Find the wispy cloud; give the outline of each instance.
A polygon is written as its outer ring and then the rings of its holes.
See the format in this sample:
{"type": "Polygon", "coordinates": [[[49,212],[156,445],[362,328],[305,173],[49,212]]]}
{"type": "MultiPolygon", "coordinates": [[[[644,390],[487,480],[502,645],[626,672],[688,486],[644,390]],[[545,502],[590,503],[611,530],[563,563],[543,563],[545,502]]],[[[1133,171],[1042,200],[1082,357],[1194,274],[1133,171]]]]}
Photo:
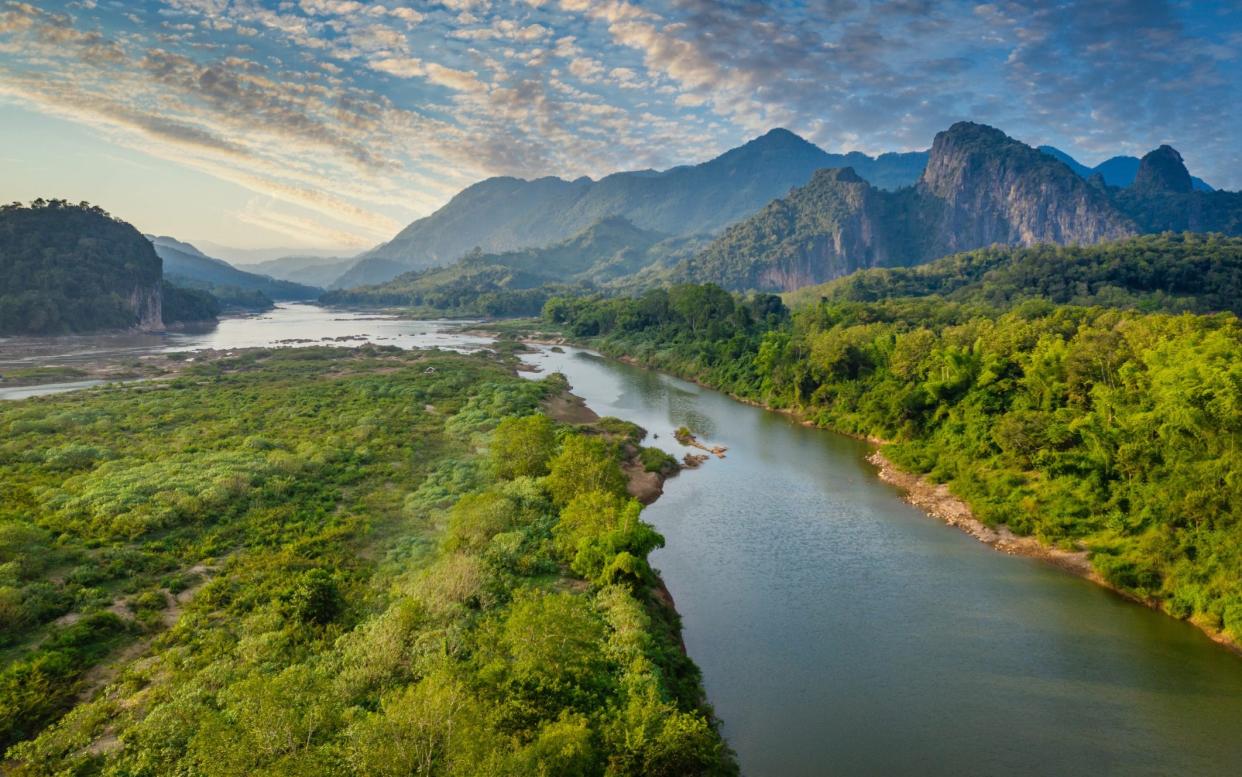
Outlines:
{"type": "Polygon", "coordinates": [[[85,125],[121,145],[216,176],[254,192],[263,206],[239,208],[232,217],[275,234],[359,244],[381,240],[479,177],[497,174],[574,176],[698,161],[774,126],[787,126],[832,150],[884,151],[926,148],[935,132],[960,117],[988,121],[1031,143],[1053,143],[1092,162],[1112,153],[1140,153],[1164,141],[1179,146],[1194,172],[1220,186],[1242,187],[1239,121],[1242,26],[1236,4],[1178,4],[1149,0],[1105,0],[1095,3],[813,0],[803,2],[568,0],[447,0],[436,4],[347,0],[163,0],[101,5],[55,0],[33,4],[0,0],[0,98],[85,125]]]}

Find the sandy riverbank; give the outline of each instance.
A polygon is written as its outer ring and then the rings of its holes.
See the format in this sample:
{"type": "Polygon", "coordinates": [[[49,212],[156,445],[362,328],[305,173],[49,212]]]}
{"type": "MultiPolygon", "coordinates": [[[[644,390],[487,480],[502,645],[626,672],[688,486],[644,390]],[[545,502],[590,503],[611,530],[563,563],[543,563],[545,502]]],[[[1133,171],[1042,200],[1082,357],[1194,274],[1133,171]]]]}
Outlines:
{"type": "MultiPolygon", "coordinates": [[[[907,501],[933,517],[937,518],[1001,552],[1039,559],[1110,590],[1129,600],[1149,607],[1172,617],[1158,601],[1140,599],[1110,584],[1092,566],[1087,551],[1070,551],[1045,545],[1033,536],[1016,535],[1004,525],[990,527],[978,520],[965,502],[953,495],[946,484],[936,484],[925,478],[899,469],[876,449],[866,459],[877,468],[879,478],[904,490],[907,501]]],[[[1188,621],[1215,642],[1242,656],[1242,643],[1205,624],[1188,621]]]]}

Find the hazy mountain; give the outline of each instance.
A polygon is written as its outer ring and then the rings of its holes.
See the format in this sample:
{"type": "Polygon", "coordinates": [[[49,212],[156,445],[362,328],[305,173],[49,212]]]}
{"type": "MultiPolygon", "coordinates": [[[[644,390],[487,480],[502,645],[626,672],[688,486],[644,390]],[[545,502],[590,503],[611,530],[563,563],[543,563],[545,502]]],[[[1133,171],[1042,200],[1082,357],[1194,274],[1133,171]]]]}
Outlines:
{"type": "Polygon", "coordinates": [[[246,292],[258,292],[274,300],[314,299],[321,292],[319,288],[243,271],[220,259],[208,256],[190,244],[169,237],[147,235],[156,252],[162,260],[165,276],[179,285],[210,290],[220,289],[224,297],[231,296],[225,289],[234,289],[246,292]]]}
{"type": "MultiPolygon", "coordinates": [[[[1097,173],[1101,175],[1105,182],[1110,186],[1125,188],[1133,183],[1140,167],[1140,159],[1132,156],[1115,156],[1092,168],[1081,163],[1065,152],[1052,146],[1040,146],[1038,150],[1062,161],[1082,177],[1086,179],[1097,173]]],[[[1201,179],[1191,176],[1194,190],[1213,192],[1214,188],[1201,179]]]]}
{"type": "Polygon", "coordinates": [[[255,249],[239,248],[218,243],[205,239],[199,239],[194,243],[208,255],[222,259],[238,267],[246,266],[290,256],[323,257],[343,257],[355,254],[357,250],[352,251],[342,248],[334,248],[318,249],[302,247],[282,247],[255,249]]]}
{"type": "Polygon", "coordinates": [[[353,288],[358,286],[379,284],[392,279],[411,270],[408,265],[394,260],[375,257],[358,260],[334,281],[331,287],[339,289],[353,288]]]}
{"type": "Polygon", "coordinates": [[[279,279],[324,288],[331,288],[340,277],[359,260],[353,257],[292,255],[268,260],[253,264],[240,265],[238,269],[279,279]]]}
{"type": "Polygon", "coordinates": [[[866,267],[913,265],[950,253],[996,244],[1015,245],[1092,243],[1134,234],[1138,229],[1111,204],[1107,194],[1090,185],[1066,165],[987,126],[962,122],[937,135],[918,185],[892,193],[874,188],[852,170],[821,170],[810,182],[729,229],[681,270],[694,280],[710,280],[731,288],[786,290],[835,278],[866,267]]]}
{"type": "Polygon", "coordinates": [[[476,248],[492,253],[549,245],[570,237],[602,219],[620,215],[639,228],[674,236],[714,233],[809,180],[816,169],[849,165],[879,188],[895,188],[916,182],[925,163],[926,153],[886,154],[873,158],[863,154],[830,154],[786,130],[777,129],[704,163],[658,171],[645,170],[612,174],[597,181],[586,177],[571,181],[553,177],[527,180],[505,177],[488,179],[466,188],[436,212],[411,224],[390,241],[362,255],[361,261],[338,282],[338,286],[381,282],[398,274],[399,268],[420,269],[447,264],[476,248]]]}
{"type": "Polygon", "coordinates": [[[674,237],[639,228],[623,217],[610,217],[596,222],[569,239],[544,247],[489,254],[477,250],[448,266],[407,272],[385,283],[329,292],[320,299],[329,304],[398,305],[433,308],[447,312],[495,315],[538,312],[548,294],[548,285],[598,286],[622,278],[630,278],[644,270],[670,266],[706,242],[704,238],[674,237]]]}

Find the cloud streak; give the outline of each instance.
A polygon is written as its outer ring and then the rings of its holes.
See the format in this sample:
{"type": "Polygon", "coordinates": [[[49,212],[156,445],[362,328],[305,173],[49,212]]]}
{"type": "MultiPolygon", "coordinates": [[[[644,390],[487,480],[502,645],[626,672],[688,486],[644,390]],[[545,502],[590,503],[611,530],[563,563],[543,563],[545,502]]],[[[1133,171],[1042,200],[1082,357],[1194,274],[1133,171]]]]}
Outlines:
{"type": "Polygon", "coordinates": [[[1031,143],[1050,143],[1092,162],[1116,153],[1140,153],[1165,141],[1179,147],[1193,171],[1219,186],[1242,187],[1239,120],[1242,26],[1235,4],[1175,4],[1149,0],[1103,0],[1094,3],[814,0],[762,3],[745,0],[672,0],[640,3],[623,0],[450,0],[438,4],[341,0],[167,0],[97,5],[55,0],[35,5],[0,0],[0,99],[88,126],[116,142],[238,184],[256,193],[264,208],[237,208],[236,221],[285,237],[293,233],[353,246],[381,240],[480,177],[499,174],[577,176],[698,161],[775,126],[786,126],[836,152],[926,149],[934,132],[963,117],[992,123],[1031,143]]]}

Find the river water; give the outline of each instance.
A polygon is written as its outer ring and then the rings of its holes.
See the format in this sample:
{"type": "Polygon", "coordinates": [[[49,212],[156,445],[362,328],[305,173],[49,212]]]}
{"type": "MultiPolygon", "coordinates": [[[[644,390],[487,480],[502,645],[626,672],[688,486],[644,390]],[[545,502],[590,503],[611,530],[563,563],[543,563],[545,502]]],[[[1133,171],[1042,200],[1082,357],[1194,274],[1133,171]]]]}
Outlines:
{"type": "MultiPolygon", "coordinates": [[[[688,383],[571,348],[560,354],[544,348],[526,359],[544,371],[560,370],[596,413],[630,419],[659,436],[647,440],[681,456],[671,431],[686,424],[707,442],[729,446],[728,455],[668,480],[664,495],[643,513],[668,540],[652,557],[677,602],[688,652],[703,671],[705,688],[746,775],[785,777],[804,775],[1242,775],[1242,661],[1191,628],[1035,560],[1006,556],[921,513],[875,476],[862,442],[801,426],[782,415],[757,409],[688,383]]],[[[71,364],[98,357],[107,348],[126,358],[166,350],[307,344],[288,340],[477,348],[484,340],[452,334],[448,323],[397,320],[284,304],[263,318],[225,320],[213,332],[162,336],[141,341],[86,338],[44,342],[37,353],[0,340],[0,364],[71,364]]]]}
{"type": "MultiPolygon", "coordinates": [[[[214,327],[181,332],[95,335],[48,338],[0,338],[0,373],[15,368],[38,366],[79,366],[101,362],[133,360],[149,355],[179,351],[224,350],[257,347],[287,347],[321,345],[348,346],[368,342],[405,348],[438,347],[459,350],[474,350],[489,343],[490,339],[449,331],[459,328],[461,322],[401,319],[394,316],[323,308],[308,304],[284,303],[263,314],[247,317],[224,318],[214,327]]],[[[0,382],[0,399],[17,399],[90,387],[99,384],[99,380],[85,380],[27,387],[6,387],[0,382]]]]}
{"type": "Polygon", "coordinates": [[[680,455],[672,430],[686,424],[706,442],[728,446],[728,454],[667,481],[664,495],[643,513],[666,537],[667,546],[652,555],[682,615],[687,650],[702,670],[706,691],[746,775],[1242,775],[1242,661],[1190,626],[1121,599],[1110,592],[1032,559],[1006,556],[908,506],[866,461],[867,444],[800,425],[785,416],[751,407],[686,382],[572,349],[560,354],[545,350],[527,360],[563,374],[596,412],[632,420],[658,435],[652,442],[680,455]]]}

